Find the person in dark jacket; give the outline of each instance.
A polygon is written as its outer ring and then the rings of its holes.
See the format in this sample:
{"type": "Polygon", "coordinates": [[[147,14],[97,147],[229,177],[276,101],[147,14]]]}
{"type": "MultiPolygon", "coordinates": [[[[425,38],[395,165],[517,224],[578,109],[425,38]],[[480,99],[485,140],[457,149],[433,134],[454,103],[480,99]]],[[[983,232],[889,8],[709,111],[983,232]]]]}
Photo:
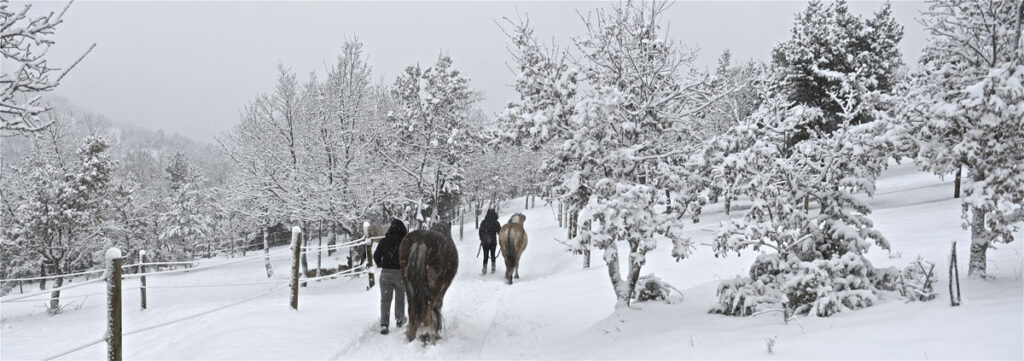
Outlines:
{"type": "Polygon", "coordinates": [[[497,243],[497,235],[501,228],[496,211],[493,209],[489,209],[486,214],[484,219],[479,226],[479,236],[484,256],[482,273],[486,274],[487,271],[488,257],[491,262],[491,273],[495,272],[496,255],[495,254],[497,243]]]}
{"type": "Polygon", "coordinates": [[[403,239],[408,232],[406,227],[402,221],[394,219],[384,237],[380,242],[373,254],[374,261],[381,269],[379,277],[379,285],[381,292],[381,304],[380,309],[381,319],[381,334],[388,334],[390,321],[390,310],[393,297],[395,304],[396,327],[400,328],[406,323],[405,288],[399,258],[399,247],[403,239]]]}

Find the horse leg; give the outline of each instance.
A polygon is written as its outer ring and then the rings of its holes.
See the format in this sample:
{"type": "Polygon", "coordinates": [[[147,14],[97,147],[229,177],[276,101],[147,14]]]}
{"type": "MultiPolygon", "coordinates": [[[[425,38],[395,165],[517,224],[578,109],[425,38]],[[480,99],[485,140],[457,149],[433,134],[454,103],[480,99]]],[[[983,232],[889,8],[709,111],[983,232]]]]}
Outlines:
{"type": "Polygon", "coordinates": [[[520,277],[518,272],[519,268],[518,264],[517,266],[516,264],[514,278],[517,279],[521,278],[520,277]]]}

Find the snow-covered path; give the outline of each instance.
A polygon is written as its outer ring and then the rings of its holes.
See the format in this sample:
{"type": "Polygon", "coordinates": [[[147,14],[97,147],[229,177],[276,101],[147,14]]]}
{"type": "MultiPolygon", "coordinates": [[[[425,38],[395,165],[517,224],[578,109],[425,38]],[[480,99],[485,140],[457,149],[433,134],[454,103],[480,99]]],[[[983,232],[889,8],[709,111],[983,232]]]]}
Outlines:
{"type": "MultiPolygon", "coordinates": [[[[718,280],[744,274],[754,258],[753,252],[716,259],[708,246],[698,246],[692,258],[677,263],[669,255],[671,248],[666,242],[650,254],[643,273],[654,273],[683,290],[686,298],[680,305],[642,304],[613,316],[614,301],[600,253],[594,253],[593,268],[583,270],[580,258],[568,253],[552,238],[565,239],[565,230],[558,227],[552,208],[541,206],[524,211],[530,242],[522,260],[521,277],[512,287],[504,284],[501,260],[496,274],[480,275],[481,259],[476,257],[478,243],[471,219],[464,229],[464,241],[456,241],[460,254],[460,270],[445,299],[445,338],[433,347],[405,342],[403,329],[382,337],[377,330],[379,290],[365,290],[366,278],[314,282],[301,291],[299,311],[288,309],[286,289],[223,310],[124,338],[125,359],[635,359],[740,359],[763,358],[806,359],[906,359],[939,358],[984,359],[1024,359],[1024,254],[1021,241],[989,251],[990,271],[997,279],[985,281],[963,279],[965,304],[957,308],[949,307],[945,286],[950,240],[960,240],[961,271],[966,273],[967,233],[960,228],[960,203],[951,197],[950,180],[915,171],[912,165],[899,165],[886,172],[873,201],[873,220],[893,245],[893,255],[873,246],[867,256],[877,266],[904,266],[919,255],[937,264],[939,297],[934,302],[906,304],[889,296],[873,307],[828,318],[801,317],[785,325],[777,314],[740,318],[708,314],[718,280]],[[765,337],[776,337],[774,355],[766,352],[765,337]]],[[[200,272],[150,277],[149,310],[138,309],[138,291],[125,292],[124,329],[129,331],[213,309],[270,290],[274,285],[200,288],[154,288],[159,286],[267,282],[261,260],[200,272]]],[[[3,303],[0,307],[0,359],[39,359],[97,338],[104,332],[103,296],[89,298],[83,307],[51,317],[33,303],[3,303]]],[[[719,205],[712,205],[688,231],[696,243],[707,243],[724,215],[719,205]]],[[[106,346],[101,343],[67,355],[68,359],[101,359],[106,346]]],[[[275,257],[275,281],[287,283],[288,257],[275,257]]],[[[97,283],[66,292],[72,296],[101,291],[97,283]]],[[[522,210],[521,198],[506,206],[508,211],[522,210]]],[[[127,280],[126,287],[137,287],[136,280],[127,280]]],[[[502,212],[502,223],[511,212],[502,212]]]]}

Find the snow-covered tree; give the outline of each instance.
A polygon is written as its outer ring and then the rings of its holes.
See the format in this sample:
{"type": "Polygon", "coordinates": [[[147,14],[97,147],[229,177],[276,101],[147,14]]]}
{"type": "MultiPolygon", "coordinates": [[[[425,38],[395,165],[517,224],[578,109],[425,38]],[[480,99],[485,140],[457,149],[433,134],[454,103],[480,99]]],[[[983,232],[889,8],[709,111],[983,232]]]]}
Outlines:
{"type": "MultiPolygon", "coordinates": [[[[62,165],[53,163],[51,158],[46,160],[45,151],[40,151],[26,164],[27,190],[16,211],[16,239],[23,246],[39,256],[57,274],[64,274],[70,271],[90,267],[99,261],[94,257],[106,247],[103,236],[109,226],[109,209],[111,205],[110,178],[116,163],[109,159],[107,152],[109,145],[102,137],[87,137],[74,156],[66,157],[67,163],[62,165]]],[[[51,311],[59,310],[59,291],[54,291],[49,307],[51,311]]],[[[62,286],[63,278],[54,279],[54,287],[62,286]]]]}
{"type": "Polygon", "coordinates": [[[160,247],[154,250],[148,250],[155,259],[162,258],[184,258],[184,250],[201,241],[211,234],[213,222],[208,194],[201,187],[202,177],[198,174],[185,156],[176,152],[166,170],[169,182],[170,190],[168,197],[164,202],[168,208],[158,216],[161,227],[161,231],[159,235],[160,247]]]}
{"type": "MultiPolygon", "coordinates": [[[[898,44],[903,37],[903,28],[894,20],[890,4],[886,3],[870,18],[864,19],[851,13],[845,1],[830,2],[826,5],[819,1],[811,1],[805,10],[797,15],[789,39],[777,45],[773,50],[773,62],[782,91],[791,102],[807,107],[816,107],[824,113],[817,123],[809,123],[794,136],[793,142],[800,141],[816,131],[829,132],[836,128],[843,120],[841,116],[842,110],[833,100],[833,96],[858,102],[858,94],[877,91],[884,94],[891,94],[899,77],[898,71],[902,65],[898,44]],[[850,77],[857,77],[857,82],[850,82],[850,77]]],[[[872,120],[870,112],[861,112],[854,120],[855,125],[872,120]]]]}
{"type": "Polygon", "coordinates": [[[418,65],[409,66],[395,81],[391,92],[397,108],[388,115],[388,123],[394,135],[382,140],[378,151],[392,167],[399,169],[408,186],[416,192],[415,197],[425,205],[433,220],[451,220],[457,207],[465,176],[465,158],[481,144],[476,129],[470,126],[470,112],[478,97],[469,87],[469,80],[455,68],[450,56],[440,55],[434,65],[424,68],[418,65]]]}
{"type": "Polygon", "coordinates": [[[63,17],[70,6],[70,2],[58,13],[53,12],[40,16],[30,14],[31,5],[25,5],[18,10],[9,0],[1,0],[0,5],[0,86],[0,136],[38,131],[49,125],[53,121],[42,119],[42,115],[50,109],[49,105],[42,103],[41,94],[55,89],[63,78],[91,51],[92,46],[76,60],[64,69],[52,67],[46,59],[50,47],[55,43],[54,36],[57,28],[63,21],[63,17]]]}
{"type": "Polygon", "coordinates": [[[856,124],[860,112],[883,108],[869,103],[880,100],[877,93],[861,94],[858,102],[834,98],[840,109],[842,120],[832,132],[815,132],[802,141],[791,145],[791,137],[808,124],[819,122],[824,115],[820,109],[795,104],[774,91],[771,85],[762,83],[765,98],[754,114],[724,134],[709,141],[705,151],[691,160],[693,169],[705,173],[711,193],[729,192],[751,199],[751,208],[740,217],[724,221],[713,243],[716,254],[724,257],[728,252],[759,251],[763,253],[751,268],[750,277],[722,283],[719,291],[722,303],[713,310],[728,314],[748,315],[763,307],[778,308],[784,305],[794,312],[827,316],[842,310],[869,306],[875,301],[875,291],[869,278],[874,269],[862,256],[873,243],[888,250],[888,243],[868,217],[871,211],[866,202],[854,195],[861,192],[873,195],[877,178],[885,168],[889,153],[894,146],[886,135],[889,113],[877,112],[869,117],[875,121],[864,124],[856,124]]]}
{"type": "Polygon", "coordinates": [[[520,75],[515,84],[521,99],[510,104],[501,118],[509,135],[538,149],[552,142],[554,153],[546,157],[542,171],[550,174],[548,188],[567,202],[581,206],[580,222],[590,225],[572,241],[583,247],[582,240],[587,239],[592,246],[603,250],[610,280],[619,305],[628,305],[635,296],[636,286],[648,252],[656,247],[658,239],[669,238],[675,244],[673,255],[684,259],[690,252],[689,240],[680,232],[695,197],[681,177],[687,146],[697,143],[698,115],[719,97],[709,90],[708,76],[694,72],[691,65],[695,54],[664,38],[660,20],[667,7],[665,3],[629,3],[598,11],[585,21],[586,35],[574,41],[579,55],[574,63],[567,63],[559,52],[546,52],[535,42],[528,24],[517,25],[511,35],[520,75]],[[628,254],[625,278],[620,267],[619,243],[626,245],[628,254]]]}
{"type": "Polygon", "coordinates": [[[968,181],[962,203],[964,227],[972,229],[969,275],[986,277],[986,252],[993,244],[1013,241],[1017,221],[1022,218],[1021,206],[1024,201],[1024,173],[1023,122],[1024,96],[1021,85],[1021,65],[1024,58],[1021,30],[1024,7],[1020,2],[987,0],[981,1],[939,0],[932,2],[921,20],[931,36],[921,59],[921,71],[914,76],[903,112],[910,134],[918,143],[917,161],[922,167],[941,175],[966,168],[968,181]]]}

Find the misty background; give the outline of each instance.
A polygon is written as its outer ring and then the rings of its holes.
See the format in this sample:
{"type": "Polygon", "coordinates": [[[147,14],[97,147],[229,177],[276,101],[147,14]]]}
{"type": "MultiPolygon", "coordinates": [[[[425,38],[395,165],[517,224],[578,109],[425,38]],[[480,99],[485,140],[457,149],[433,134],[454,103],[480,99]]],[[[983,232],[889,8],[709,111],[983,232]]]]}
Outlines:
{"type": "MultiPolygon", "coordinates": [[[[390,84],[401,70],[412,63],[431,64],[441,52],[451,55],[458,67],[486,97],[479,105],[489,116],[499,112],[515,94],[511,86],[515,76],[508,68],[507,38],[499,26],[503,18],[528,18],[539,38],[563,47],[571,45],[571,38],[583,32],[581,21],[566,21],[609,3],[601,2],[136,2],[79,2],[71,7],[48,55],[52,65],[63,66],[77,58],[93,42],[98,46],[63,82],[55,93],[115,121],[181,134],[202,141],[210,141],[236,124],[239,110],[259,92],[273,87],[279,64],[286,64],[304,81],[312,71],[321,75],[340,53],[342,42],[353,37],[360,38],[378,81],[390,84]]],[[[675,3],[667,13],[668,37],[690,47],[699,47],[698,69],[713,69],[722,50],[731,49],[734,61],[767,60],[774,44],[788,38],[795,14],[807,6],[805,1],[776,1],[682,2],[675,3]]],[[[894,2],[894,17],[904,26],[905,35],[900,45],[905,63],[913,69],[924,42],[924,30],[915,19],[926,6],[923,2],[894,2]]],[[[851,2],[850,6],[857,14],[869,14],[879,8],[880,1],[851,2]]],[[[59,11],[64,2],[33,3],[33,13],[59,11]]]]}

